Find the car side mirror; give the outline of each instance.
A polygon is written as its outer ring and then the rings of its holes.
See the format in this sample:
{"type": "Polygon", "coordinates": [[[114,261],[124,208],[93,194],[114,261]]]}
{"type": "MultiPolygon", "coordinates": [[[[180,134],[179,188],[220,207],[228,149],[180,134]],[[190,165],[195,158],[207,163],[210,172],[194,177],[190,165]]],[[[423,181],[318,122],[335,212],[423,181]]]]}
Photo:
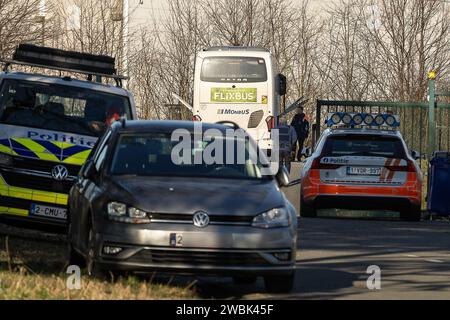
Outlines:
{"type": "Polygon", "coordinates": [[[311,157],[312,153],[312,151],[310,147],[306,147],[308,148],[305,148],[302,154],[306,157],[306,158],[311,157]]]}
{"type": "Polygon", "coordinates": [[[421,159],[420,158],[420,153],[414,150],[412,150],[410,151],[411,157],[415,160],[421,159]]]}
{"type": "Polygon", "coordinates": [[[289,173],[287,169],[283,164],[279,169],[279,170],[276,176],[276,179],[280,187],[288,187],[290,182],[289,173]]]}
{"type": "Polygon", "coordinates": [[[291,187],[301,184],[301,179],[295,179],[297,180],[290,181],[290,182],[287,187],[291,187]]]}
{"type": "Polygon", "coordinates": [[[286,76],[282,74],[278,74],[277,76],[278,80],[278,93],[281,97],[282,96],[286,95],[287,91],[287,81],[286,76]]]}
{"type": "Polygon", "coordinates": [[[95,177],[97,173],[97,171],[94,164],[94,161],[91,159],[92,160],[88,160],[83,168],[82,174],[83,178],[87,179],[91,179],[95,177]]]}

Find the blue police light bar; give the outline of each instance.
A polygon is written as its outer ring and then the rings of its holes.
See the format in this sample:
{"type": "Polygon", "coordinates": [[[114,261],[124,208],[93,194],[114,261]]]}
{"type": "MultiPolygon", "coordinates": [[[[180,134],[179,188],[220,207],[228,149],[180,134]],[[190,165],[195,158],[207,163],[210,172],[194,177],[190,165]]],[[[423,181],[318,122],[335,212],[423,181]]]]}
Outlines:
{"type": "Polygon", "coordinates": [[[382,127],[398,128],[400,125],[399,115],[387,114],[381,114],[359,113],[336,112],[334,113],[329,113],[327,118],[326,123],[328,127],[337,126],[353,127],[357,126],[382,127]]]}

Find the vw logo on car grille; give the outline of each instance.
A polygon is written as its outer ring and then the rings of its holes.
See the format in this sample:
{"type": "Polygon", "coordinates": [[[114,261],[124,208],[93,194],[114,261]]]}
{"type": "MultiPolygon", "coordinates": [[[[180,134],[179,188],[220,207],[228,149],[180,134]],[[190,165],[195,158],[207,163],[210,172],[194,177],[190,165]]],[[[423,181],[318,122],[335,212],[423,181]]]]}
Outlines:
{"type": "Polygon", "coordinates": [[[195,213],[193,217],[193,220],[194,226],[201,228],[203,228],[209,225],[210,221],[210,219],[207,213],[205,212],[200,211],[196,213],[195,213]]]}
{"type": "Polygon", "coordinates": [[[64,166],[60,165],[56,165],[52,170],[52,176],[55,180],[62,181],[67,179],[69,174],[68,169],[64,166]]]}

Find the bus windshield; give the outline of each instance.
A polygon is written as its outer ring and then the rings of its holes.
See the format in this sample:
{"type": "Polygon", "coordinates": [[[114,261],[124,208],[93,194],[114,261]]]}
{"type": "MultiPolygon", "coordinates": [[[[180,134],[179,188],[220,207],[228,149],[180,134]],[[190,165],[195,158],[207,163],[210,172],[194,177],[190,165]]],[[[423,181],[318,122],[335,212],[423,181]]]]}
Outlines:
{"type": "Polygon", "coordinates": [[[207,82],[235,83],[236,82],[248,83],[257,82],[263,82],[267,81],[267,70],[265,60],[261,58],[249,57],[209,57],[204,59],[201,72],[201,80],[207,82]]]}
{"type": "Polygon", "coordinates": [[[0,90],[0,123],[14,125],[59,131],[92,136],[100,136],[107,127],[124,116],[130,119],[130,105],[127,97],[103,93],[97,91],[76,87],[15,80],[5,80],[0,90]]]}

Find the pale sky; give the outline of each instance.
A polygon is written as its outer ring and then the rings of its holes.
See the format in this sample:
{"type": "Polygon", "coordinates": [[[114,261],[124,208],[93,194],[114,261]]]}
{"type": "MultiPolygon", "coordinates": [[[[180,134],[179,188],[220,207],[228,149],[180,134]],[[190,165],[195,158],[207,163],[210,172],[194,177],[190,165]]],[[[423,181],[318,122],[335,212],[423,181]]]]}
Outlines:
{"type": "MultiPolygon", "coordinates": [[[[157,19],[163,16],[168,13],[168,0],[129,0],[130,14],[130,25],[134,27],[141,25],[145,25],[153,22],[152,18],[153,16],[157,19]]],[[[316,10],[320,10],[323,6],[328,4],[334,0],[310,0],[310,4],[312,9],[316,10]]],[[[299,2],[302,0],[291,0],[294,2],[299,2]]]]}

